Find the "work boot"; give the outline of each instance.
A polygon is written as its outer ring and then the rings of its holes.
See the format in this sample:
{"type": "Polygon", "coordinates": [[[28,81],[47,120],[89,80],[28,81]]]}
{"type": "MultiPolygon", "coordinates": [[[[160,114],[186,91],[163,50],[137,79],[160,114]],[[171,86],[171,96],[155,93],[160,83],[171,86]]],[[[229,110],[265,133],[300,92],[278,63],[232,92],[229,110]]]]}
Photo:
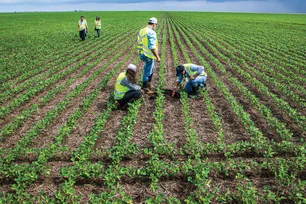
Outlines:
{"type": "Polygon", "coordinates": [[[148,86],[148,81],[144,82],[143,81],[142,91],[143,89],[144,93],[149,94],[154,94],[154,92],[148,88],[149,84],[148,86]]]}
{"type": "Polygon", "coordinates": [[[146,88],[142,90],[145,92],[143,93],[148,94],[152,94],[156,93],[148,88],[146,88]]]}
{"type": "Polygon", "coordinates": [[[142,88],[143,90],[147,88],[148,88],[148,81],[144,82],[143,83],[142,88]]]}
{"type": "Polygon", "coordinates": [[[153,85],[149,84],[148,83],[148,87],[151,91],[152,90],[155,88],[153,85]]]}

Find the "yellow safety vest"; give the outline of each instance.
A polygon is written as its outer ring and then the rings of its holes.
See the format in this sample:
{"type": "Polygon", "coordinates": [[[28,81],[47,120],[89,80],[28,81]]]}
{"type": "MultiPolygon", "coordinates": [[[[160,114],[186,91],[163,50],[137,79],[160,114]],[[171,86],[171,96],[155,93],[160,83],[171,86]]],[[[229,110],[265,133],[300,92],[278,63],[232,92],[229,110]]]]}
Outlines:
{"type": "Polygon", "coordinates": [[[87,23],[85,19],[84,18],[83,23],[80,19],[79,24],[80,28],[79,29],[80,31],[86,29],[86,27],[87,23]]]}
{"type": "Polygon", "coordinates": [[[129,89],[128,87],[124,86],[121,85],[121,81],[126,77],[126,71],[121,73],[120,73],[116,81],[114,93],[114,98],[115,100],[119,100],[123,98],[125,94],[129,89]]]}
{"type": "MultiPolygon", "coordinates": [[[[193,76],[197,74],[197,71],[193,71],[191,70],[191,66],[195,64],[183,64],[184,68],[185,66],[186,71],[189,76],[193,76]]],[[[198,76],[207,76],[206,72],[205,71],[201,71],[203,72],[198,76]]]]}
{"type": "MultiPolygon", "coordinates": [[[[149,30],[152,28],[146,27],[142,29],[141,29],[138,34],[137,47],[138,52],[141,54],[143,54],[148,57],[152,59],[156,59],[155,55],[153,53],[149,48],[149,41],[147,35],[148,37],[149,30]]],[[[156,38],[156,49],[158,52],[158,41],[156,38]]]]}
{"type": "Polygon", "coordinates": [[[95,19],[95,29],[101,29],[101,21],[100,20],[96,21],[95,19]]]}

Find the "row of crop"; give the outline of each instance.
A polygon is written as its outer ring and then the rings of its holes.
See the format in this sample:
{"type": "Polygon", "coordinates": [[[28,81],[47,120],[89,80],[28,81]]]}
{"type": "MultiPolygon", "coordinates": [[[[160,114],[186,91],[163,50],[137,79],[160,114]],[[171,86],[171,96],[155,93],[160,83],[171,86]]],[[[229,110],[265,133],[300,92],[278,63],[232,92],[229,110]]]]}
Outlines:
{"type": "MultiPolygon", "coordinates": [[[[251,136],[252,143],[244,141],[229,145],[224,146],[209,144],[208,143],[205,147],[208,153],[210,149],[211,151],[224,152],[226,156],[230,156],[237,153],[246,151],[254,151],[258,153],[256,154],[263,155],[269,157],[273,156],[277,150],[280,152],[289,151],[294,152],[296,148],[296,145],[293,145],[291,141],[291,136],[292,136],[288,130],[282,130],[281,128],[283,124],[276,121],[278,126],[279,124],[278,129],[289,142],[283,140],[281,144],[277,144],[272,141],[272,143],[268,142],[266,138],[263,135],[261,131],[256,128],[253,122],[249,119],[249,114],[243,111],[243,107],[237,104],[235,106],[235,100],[233,96],[229,93],[227,93],[223,90],[226,97],[229,102],[233,105],[233,109],[241,120],[246,129],[251,136]],[[227,149],[225,150],[219,149],[220,147],[227,149]]],[[[200,42],[192,34],[188,33],[189,37],[206,56],[207,51],[203,48],[200,42]]],[[[214,72],[211,72],[216,79],[218,79],[219,86],[226,88],[223,83],[216,77],[214,72]]],[[[204,60],[199,54],[198,57],[199,60],[205,62],[205,67],[210,67],[210,65],[206,62],[204,60]]],[[[186,41],[190,43],[190,42],[184,32],[180,30],[181,34],[185,37],[186,41]]],[[[190,45],[191,49],[195,51],[195,49],[190,45]]],[[[275,122],[274,118],[270,119],[275,122]]]]}
{"type": "MultiPolygon", "coordinates": [[[[296,109],[293,109],[288,103],[281,99],[277,96],[269,91],[269,88],[268,88],[262,83],[241,68],[235,63],[229,61],[230,66],[233,68],[244,78],[248,80],[248,82],[252,83],[257,89],[260,92],[264,95],[269,97],[273,100],[275,105],[280,109],[285,111],[290,118],[297,123],[299,127],[303,130],[305,129],[305,116],[301,116],[296,109]]],[[[230,59],[227,57],[217,49],[212,46],[204,39],[199,37],[202,41],[204,43],[205,41],[205,45],[210,46],[210,49],[214,49],[215,53],[218,54],[218,58],[219,58],[223,59],[226,63],[230,59]]],[[[198,32],[196,36],[199,36],[198,32]]],[[[223,52],[227,52],[225,51],[222,49],[223,52]]],[[[235,58],[238,60],[240,59],[235,58]]]]}
{"type": "MultiPolygon", "coordinates": [[[[74,185],[77,179],[103,178],[104,174],[106,174],[102,164],[98,164],[102,167],[99,169],[100,174],[92,174],[88,171],[88,167],[96,165],[88,162],[94,145],[96,140],[100,137],[100,133],[104,130],[104,126],[106,123],[110,113],[113,109],[115,107],[115,103],[112,97],[112,94],[109,95],[109,100],[107,103],[107,108],[103,112],[96,120],[89,133],[85,135],[83,141],[75,151],[73,151],[71,160],[74,162],[74,165],[70,167],[65,167],[61,169],[61,174],[65,180],[61,186],[61,187],[55,194],[56,199],[61,202],[70,202],[75,201],[79,198],[74,193],[74,185]]],[[[126,136],[123,132],[127,134],[132,131],[129,127],[135,120],[133,118],[135,113],[137,116],[138,106],[141,104],[138,100],[134,106],[129,106],[129,114],[123,118],[122,123],[122,127],[119,131],[118,135],[122,136],[126,136]]],[[[131,57],[133,53],[132,49],[130,52],[107,77],[102,81],[106,82],[122,67],[123,63],[131,57]]],[[[116,172],[110,171],[109,173],[115,174],[116,172]]],[[[117,152],[115,150],[114,154],[117,152]]]]}
{"type": "Polygon", "coordinates": [[[46,80],[46,79],[59,71],[61,71],[66,67],[71,66],[81,60],[85,58],[93,52],[102,49],[102,45],[107,45],[108,42],[121,35],[117,34],[119,36],[114,36],[107,38],[103,42],[98,44],[96,42],[92,45],[86,45],[84,49],[78,49],[73,52],[73,54],[68,55],[63,58],[59,58],[59,60],[55,60],[50,63],[46,63],[45,66],[41,66],[37,69],[33,69],[28,71],[24,71],[22,75],[16,79],[15,83],[10,82],[4,84],[10,84],[6,86],[6,90],[1,94],[0,101],[4,102],[10,99],[19,93],[27,89],[28,87],[37,85],[41,81],[46,80]],[[21,84],[15,85],[17,83],[22,82],[29,77],[33,77],[21,84]]]}
{"type": "MultiPolygon", "coordinates": [[[[226,69],[221,62],[205,49],[203,49],[202,52],[209,59],[210,63],[214,63],[216,67],[218,67],[224,75],[226,75],[231,84],[235,85],[240,92],[244,95],[244,97],[248,99],[249,103],[253,105],[260,114],[264,116],[271,128],[275,129],[279,136],[284,140],[288,142],[292,141],[292,133],[288,128],[287,130],[286,125],[287,124],[283,123],[273,116],[272,111],[264,105],[260,103],[256,96],[254,95],[234,77],[233,77],[231,73],[227,72],[226,69]]],[[[215,48],[207,44],[205,44],[209,46],[209,49],[215,53],[217,53],[215,48]]],[[[189,29],[185,29],[183,30],[193,32],[189,29]]],[[[197,36],[199,35],[194,35],[197,36]]]]}
{"type": "MultiPolygon", "coordinates": [[[[56,199],[61,202],[70,202],[77,201],[81,196],[74,196],[74,185],[77,179],[103,178],[105,182],[105,186],[109,187],[110,191],[105,192],[98,195],[91,194],[91,200],[101,200],[101,196],[110,199],[108,195],[117,194],[118,190],[122,196],[119,200],[128,201],[130,198],[125,198],[123,190],[117,186],[111,185],[118,179],[120,179],[120,174],[117,170],[121,170],[119,163],[121,159],[125,154],[134,152],[137,148],[130,144],[129,140],[132,134],[132,127],[136,120],[137,114],[142,101],[137,101],[133,104],[129,104],[129,111],[128,115],[124,116],[121,122],[121,128],[116,136],[118,144],[110,149],[108,152],[109,156],[112,160],[112,163],[106,171],[102,170],[104,165],[100,164],[100,169],[99,174],[88,173],[88,169],[86,169],[98,164],[92,164],[87,162],[91,155],[93,146],[98,138],[109,116],[110,112],[115,106],[112,98],[112,94],[110,94],[107,108],[96,121],[89,134],[85,136],[83,141],[75,151],[73,151],[71,160],[76,164],[74,166],[61,168],[61,174],[65,179],[65,181],[60,188],[55,194],[56,199]]],[[[132,51],[118,64],[117,68],[112,71],[112,75],[116,73],[123,63],[128,60],[133,53],[132,51]]],[[[135,63],[137,64],[140,59],[136,58],[135,63]]]]}
{"type": "MultiPolygon", "coordinates": [[[[48,175],[48,167],[45,165],[52,156],[58,151],[66,147],[62,147],[62,141],[69,135],[72,130],[77,124],[77,120],[89,109],[96,97],[102,89],[118,70],[121,67],[122,63],[119,63],[117,67],[114,69],[106,76],[103,79],[98,85],[88,96],[84,98],[83,102],[75,112],[69,116],[66,123],[60,128],[58,134],[55,138],[53,143],[42,149],[38,153],[38,160],[32,163],[31,169],[35,172],[48,175]]],[[[73,166],[73,170],[77,169],[81,176],[83,171],[79,171],[80,166],[84,170],[86,170],[83,176],[86,177],[86,175],[101,175],[101,164],[92,165],[89,163],[84,163],[83,161],[82,165],[78,165],[77,168],[73,166]]],[[[21,179],[20,184],[18,179],[14,179],[19,185],[21,189],[16,190],[16,192],[22,192],[26,186],[33,182],[37,179],[37,176],[33,177],[27,177],[25,172],[22,172],[26,175],[21,179]]],[[[126,44],[125,48],[123,48],[121,52],[119,52],[102,67],[104,68],[100,70],[100,73],[114,61],[123,54],[126,48],[132,45],[132,41],[130,39],[130,43],[126,44]]],[[[101,121],[105,123],[108,116],[114,105],[109,102],[108,107],[98,119],[96,124],[101,121]]],[[[88,140],[84,140],[82,144],[79,149],[84,151],[89,148],[88,144],[88,140]]],[[[71,170],[64,169],[64,175],[70,175],[71,170]]],[[[123,61],[132,55],[132,49],[129,54],[123,59],[123,61]]],[[[95,131],[93,136],[97,136],[95,131]]],[[[24,192],[22,196],[24,198],[24,192]]],[[[19,198],[17,193],[18,200],[19,198]]]]}
{"type": "MultiPolygon", "coordinates": [[[[188,114],[187,98],[186,93],[181,93],[182,98],[183,110],[185,118],[185,128],[187,132],[192,134],[187,134],[187,139],[191,145],[193,143],[194,150],[191,155],[195,155],[196,164],[194,164],[194,161],[190,160],[184,163],[182,168],[184,173],[188,175],[194,175],[188,177],[188,181],[197,187],[184,201],[188,203],[189,202],[201,202],[205,203],[212,202],[215,194],[218,193],[218,189],[209,189],[209,184],[211,181],[208,176],[210,172],[210,166],[206,163],[203,165],[201,165],[200,154],[202,153],[198,152],[206,148],[201,147],[196,140],[197,138],[195,132],[191,131],[190,127],[192,125],[190,117],[188,114]]],[[[211,117],[215,128],[218,128],[218,133],[219,135],[218,140],[218,144],[217,144],[219,148],[224,148],[224,134],[222,130],[222,126],[221,121],[219,117],[214,110],[214,107],[209,98],[207,93],[202,93],[205,97],[205,102],[209,111],[211,117]]],[[[174,29],[172,23],[172,27],[176,35],[177,39],[180,39],[176,30],[174,29]]],[[[188,55],[185,54],[185,59],[190,62],[188,55]]],[[[180,46],[184,54],[185,50],[183,46],[180,46]]],[[[225,151],[225,156],[229,156],[226,153],[225,151]]],[[[221,196],[218,200],[222,200],[221,196]]]]}
{"type": "MultiPolygon", "coordinates": [[[[230,49],[235,48],[234,53],[238,54],[240,57],[244,58],[247,63],[252,66],[256,66],[260,70],[266,73],[281,82],[285,82],[285,85],[292,90],[301,92],[301,96],[305,95],[306,91],[303,85],[306,81],[306,79],[300,76],[295,72],[288,69],[286,65],[280,65],[273,61],[270,56],[260,56],[260,52],[256,46],[252,46],[245,44],[241,42],[237,43],[235,39],[236,36],[230,36],[233,38],[227,37],[226,39],[223,35],[222,42],[220,39],[220,35],[216,36],[213,32],[205,29],[205,36],[210,36],[213,41],[220,43],[226,47],[226,49],[230,49]]],[[[206,39],[209,40],[211,39],[206,39]]]]}
{"type": "MultiPolygon", "coordinates": [[[[5,44],[3,46],[3,52],[6,53],[6,57],[2,59],[4,63],[1,63],[0,68],[5,67],[5,75],[16,77],[24,73],[37,68],[45,64],[44,62],[58,61],[58,63],[63,63],[62,59],[58,59],[68,55],[77,50],[76,47],[82,47],[86,50],[86,47],[99,42],[103,36],[108,36],[108,31],[113,26],[109,24],[103,24],[104,30],[101,38],[93,41],[94,40],[89,40],[80,42],[79,38],[77,38],[71,39],[71,28],[57,29],[63,23],[62,18],[61,23],[51,25],[49,24],[39,25],[41,29],[37,30],[38,26],[33,24],[28,25],[24,30],[20,28],[20,33],[18,38],[7,36],[5,44]],[[20,73],[16,76],[12,76],[16,72],[20,73]],[[27,38],[23,38],[28,35],[31,39],[27,38]],[[46,31],[51,28],[51,32],[46,31]],[[26,35],[21,31],[26,31],[26,35]],[[20,69],[16,69],[17,66],[20,69]]],[[[46,18],[37,21],[41,22],[46,20],[46,18]]],[[[42,15],[37,17],[39,20],[44,15],[42,15]]],[[[13,23],[14,18],[9,21],[13,23]]],[[[25,19],[20,19],[19,23],[24,20],[25,19]]],[[[68,25],[72,22],[69,20],[68,25]]]]}
{"type": "MultiPolygon", "coordinates": [[[[255,43],[261,48],[264,52],[273,54],[273,53],[277,54],[281,58],[287,58],[288,62],[296,62],[305,63],[305,58],[302,56],[305,56],[304,51],[303,53],[304,47],[298,42],[301,42],[303,37],[302,33],[297,33],[293,36],[282,33],[277,33],[282,29],[270,29],[264,24],[265,28],[260,28],[258,31],[252,24],[246,25],[248,24],[243,24],[243,31],[241,24],[233,19],[230,23],[230,28],[233,32],[239,42],[243,39],[244,43],[247,43],[251,45],[255,43]],[[301,38],[297,41],[292,37],[298,37],[301,38]],[[278,42],[281,37],[282,43],[278,42]],[[297,42],[300,47],[296,46],[297,42]],[[253,31],[251,35],[249,31],[253,31]],[[242,32],[237,32],[237,30],[240,31],[242,32]],[[279,34],[282,36],[277,35],[279,34]]],[[[225,25],[220,24],[223,26],[228,26],[229,24],[225,25]]]]}
{"type": "MultiPolygon", "coordinates": [[[[296,69],[300,66],[302,68],[304,63],[300,61],[298,64],[291,64],[292,60],[291,61],[292,57],[295,53],[285,54],[283,53],[284,49],[276,49],[272,51],[266,50],[267,49],[271,47],[266,45],[266,44],[270,42],[265,40],[266,39],[261,39],[259,40],[258,36],[254,37],[255,36],[248,36],[248,38],[244,37],[245,33],[241,32],[236,32],[232,35],[227,33],[225,35],[221,32],[216,33],[216,29],[215,27],[207,26],[206,24],[198,28],[200,28],[201,29],[205,27],[206,28],[202,31],[207,34],[209,33],[218,39],[224,39],[224,41],[228,41],[228,39],[230,39],[235,42],[234,43],[233,45],[240,45],[242,47],[246,47],[246,46],[252,50],[256,50],[256,54],[252,55],[252,57],[256,57],[257,60],[261,60],[261,58],[267,58],[278,59],[274,61],[277,65],[277,63],[282,63],[286,68],[289,67],[294,68],[292,69],[296,69]],[[254,40],[256,45],[255,47],[254,45],[254,40]]],[[[198,22],[196,25],[194,22],[190,23],[194,26],[194,25],[198,26],[198,22]]],[[[300,71],[300,69],[299,69],[295,71],[297,71],[298,74],[300,71]]],[[[232,24],[236,24],[233,21],[232,24]]],[[[278,66],[274,68],[278,68],[280,66],[278,66]]],[[[270,64],[271,62],[273,60],[270,60],[270,64]]],[[[185,25],[186,21],[184,20],[185,25]]],[[[241,31],[241,28],[237,28],[240,29],[241,31]]],[[[298,58],[297,61],[299,61],[298,58]]]]}
{"type": "Polygon", "coordinates": [[[271,147],[267,142],[261,131],[255,126],[254,122],[250,119],[250,115],[244,111],[243,107],[235,100],[235,98],[224,84],[218,77],[215,73],[210,65],[204,59],[191,42],[191,40],[197,45],[198,49],[203,49],[203,46],[196,40],[194,36],[190,36],[190,40],[185,34],[180,27],[176,26],[178,30],[184,38],[187,44],[192,51],[195,55],[196,59],[203,65],[207,71],[209,77],[217,86],[220,90],[223,95],[230,105],[230,106],[233,111],[241,121],[251,138],[254,143],[253,145],[257,153],[262,154],[268,157],[272,156],[272,151],[271,147]]]}
{"type": "MultiPolygon", "coordinates": [[[[30,108],[25,110],[20,114],[18,116],[14,117],[11,123],[2,128],[0,138],[3,139],[9,136],[10,135],[26,121],[26,119],[30,117],[33,113],[37,112],[37,106],[42,107],[46,105],[48,101],[49,101],[54,98],[58,94],[74,82],[80,77],[81,77],[90,70],[97,66],[100,62],[100,61],[104,59],[112,54],[112,51],[108,51],[101,56],[95,61],[93,62],[79,73],[76,77],[73,77],[68,80],[64,83],[57,86],[52,89],[45,95],[39,99],[39,103],[37,104],[33,104],[30,108]]],[[[120,46],[124,45],[125,41],[121,41],[121,42],[117,44],[114,48],[114,50],[115,50],[121,47],[120,46]]],[[[104,47],[104,49],[106,49],[113,46],[112,42],[110,44],[104,47]]],[[[113,41],[114,44],[117,41],[113,41]]],[[[119,40],[121,39],[120,37],[119,40]]]]}
{"type": "Polygon", "coordinates": [[[162,37],[161,43],[162,41],[160,52],[161,50],[161,61],[159,65],[159,71],[158,76],[159,80],[156,89],[157,96],[155,100],[155,106],[156,106],[154,114],[153,112],[154,119],[153,130],[149,133],[148,138],[151,143],[152,143],[153,147],[153,153],[151,154],[158,154],[156,153],[165,154],[170,154],[173,150],[172,144],[167,144],[163,138],[164,134],[164,128],[163,123],[165,115],[164,114],[165,97],[163,87],[164,89],[165,79],[165,71],[166,49],[166,22],[164,22],[164,24],[160,34],[162,37]]]}
{"type": "MultiPolygon", "coordinates": [[[[305,196],[302,192],[305,190],[306,184],[302,179],[306,163],[305,156],[305,148],[301,148],[300,153],[297,158],[274,158],[250,159],[244,160],[240,158],[228,158],[223,161],[211,161],[208,159],[197,160],[189,158],[188,160],[184,161],[168,163],[157,158],[153,161],[151,159],[147,162],[151,165],[138,168],[132,166],[127,170],[122,168],[122,174],[135,179],[140,179],[146,176],[151,171],[150,168],[155,168],[155,171],[160,170],[158,173],[165,178],[183,178],[197,187],[191,193],[188,197],[183,200],[188,203],[198,202],[197,203],[221,202],[222,203],[232,201],[243,201],[248,203],[259,202],[272,202],[291,201],[299,203],[305,201],[305,196]],[[258,188],[259,184],[251,181],[254,179],[265,179],[266,177],[270,182],[265,184],[265,186],[258,188]],[[220,188],[220,183],[214,183],[221,180],[233,179],[234,185],[225,185],[220,188]]],[[[170,200],[166,200],[164,194],[160,194],[154,199],[155,203],[162,203],[170,200]]],[[[180,203],[180,201],[175,202],[180,203]]]]}
{"type": "MultiPolygon", "coordinates": [[[[273,78],[268,76],[263,72],[261,72],[248,64],[247,61],[251,61],[249,60],[251,59],[239,50],[244,46],[239,46],[239,48],[233,48],[235,47],[234,42],[230,45],[226,43],[223,41],[219,43],[217,42],[220,41],[217,37],[212,38],[207,35],[207,31],[205,31],[205,35],[203,36],[203,40],[205,40],[206,44],[211,44],[211,46],[215,47],[225,53],[226,56],[247,69],[251,73],[257,76],[259,76],[267,83],[265,84],[270,84],[270,86],[275,88],[290,100],[295,102],[295,104],[302,108],[306,106],[306,105],[302,98],[296,93],[295,92],[295,88],[294,91],[288,90],[291,85],[288,81],[288,83],[281,83],[277,81],[273,76],[273,78]]],[[[270,68],[269,68],[265,66],[261,66],[261,69],[264,69],[265,72],[269,72],[270,68]]],[[[198,34],[202,33],[202,31],[198,30],[197,32],[198,34]]],[[[294,84],[293,87],[298,88],[294,84]]],[[[296,80],[293,77],[292,80],[296,80]]],[[[189,28],[191,28],[190,25],[189,28]]],[[[300,91],[304,89],[299,90],[300,91]]]]}
{"type": "MultiPolygon", "coordinates": [[[[63,69],[65,70],[66,67],[70,68],[73,67],[77,66],[78,64],[82,65],[86,62],[90,62],[88,61],[95,59],[93,58],[103,53],[104,48],[103,46],[110,42],[112,42],[114,38],[109,38],[111,39],[107,40],[100,44],[91,46],[88,50],[86,50],[80,49],[75,52],[79,53],[70,59],[68,58],[67,57],[66,61],[60,64],[57,64],[54,66],[51,65],[47,67],[51,68],[46,72],[41,75],[32,78],[26,82],[18,85],[17,86],[7,90],[0,96],[2,96],[1,101],[3,102],[13,97],[18,93],[21,92],[30,87],[30,89],[34,86],[44,86],[44,82],[49,79],[55,75],[58,75],[58,71],[64,72],[63,69]],[[93,52],[95,52],[95,55],[92,55],[93,52]]],[[[123,38],[127,36],[128,36],[128,32],[127,34],[119,38],[125,39],[123,38]]],[[[28,92],[21,94],[22,95],[27,93],[28,92]]],[[[117,40],[119,40],[118,37],[117,40]]]]}
{"type": "MultiPolygon", "coordinates": [[[[63,48],[54,53],[47,55],[29,56],[30,52],[24,55],[27,56],[28,60],[24,62],[24,64],[21,66],[17,64],[14,64],[14,69],[6,65],[6,73],[1,76],[1,80],[6,83],[4,83],[0,86],[0,90],[6,90],[11,87],[18,83],[20,83],[33,76],[41,73],[53,66],[57,64],[60,64],[69,59],[80,54],[83,50],[75,50],[75,45],[70,45],[69,47],[70,42],[66,44],[63,48]],[[25,64],[25,63],[29,62],[31,63],[29,65],[25,64]],[[72,56],[68,54],[73,53],[72,56]],[[18,67],[18,69],[15,68],[18,67]]],[[[86,48],[91,46],[95,43],[93,42],[85,44],[86,48]]],[[[9,58],[5,60],[12,60],[9,58]]]]}
{"type": "MultiPolygon", "coordinates": [[[[264,69],[267,73],[284,80],[287,79],[290,83],[293,77],[294,79],[294,83],[300,83],[302,84],[306,82],[305,78],[298,77],[298,72],[287,69],[287,65],[285,64],[280,65],[279,62],[283,62],[282,59],[276,59],[279,60],[275,62],[276,58],[268,55],[262,54],[260,50],[257,46],[245,44],[242,42],[236,43],[238,42],[236,38],[236,36],[232,36],[225,38],[226,37],[221,35],[223,40],[222,43],[226,42],[225,44],[228,48],[233,47],[234,47],[239,50],[236,52],[239,54],[244,53],[248,55],[246,59],[251,62],[255,65],[267,66],[271,67],[270,70],[264,69]],[[275,60],[270,60],[273,59],[275,60]]],[[[220,42],[216,36],[212,31],[207,30],[205,34],[215,37],[214,40],[220,42]]]]}
{"type": "MultiPolygon", "coordinates": [[[[182,111],[184,115],[184,125],[185,133],[187,141],[184,151],[190,155],[192,157],[199,158],[200,156],[199,152],[203,149],[203,145],[201,142],[197,141],[198,137],[197,133],[193,127],[193,122],[192,118],[189,114],[189,107],[188,103],[189,103],[188,97],[185,91],[181,90],[180,93],[181,98],[180,100],[182,104],[182,111]]],[[[171,48],[172,55],[173,59],[173,65],[171,66],[176,67],[179,63],[177,53],[177,47],[175,46],[175,42],[177,42],[178,46],[182,53],[186,62],[191,64],[191,60],[186,52],[185,48],[181,41],[179,40],[180,38],[177,32],[174,28],[173,23],[172,25],[168,18],[168,27],[169,37],[171,48]],[[175,37],[174,39],[173,33],[174,32],[175,37]]]]}
{"type": "MultiPolygon", "coordinates": [[[[25,151],[25,147],[31,142],[33,138],[37,137],[43,129],[61,113],[72,101],[77,96],[94,80],[102,73],[107,66],[105,65],[108,65],[123,53],[123,51],[120,51],[118,55],[118,53],[105,64],[97,70],[87,79],[66,96],[64,100],[60,101],[54,108],[46,113],[44,118],[38,122],[37,123],[31,130],[27,132],[17,144],[15,148],[11,149],[10,148],[10,152],[6,157],[8,162],[13,161],[15,158],[17,153],[24,153],[25,151]]],[[[126,50],[131,43],[125,45],[126,50]]],[[[110,50],[108,54],[108,55],[112,53],[114,51],[110,50]]]]}
{"type": "MultiPolygon", "coordinates": [[[[183,110],[185,118],[185,129],[188,135],[189,135],[188,140],[190,140],[187,149],[193,149],[193,153],[194,152],[202,151],[198,157],[203,154],[204,151],[206,155],[211,151],[220,150],[225,156],[229,156],[231,154],[226,152],[227,149],[224,142],[224,132],[222,126],[222,120],[218,115],[215,110],[215,107],[211,101],[208,92],[205,91],[200,93],[202,97],[203,95],[203,100],[205,104],[214,127],[218,135],[218,139],[217,148],[213,144],[207,143],[203,146],[204,145],[195,140],[197,140],[197,136],[195,132],[191,127],[192,127],[192,120],[189,115],[188,112],[188,107],[186,102],[184,101],[187,101],[186,94],[183,92],[181,93],[182,97],[183,110]]],[[[171,26],[175,33],[178,44],[179,44],[184,56],[188,63],[189,62],[191,61],[186,52],[184,47],[180,41],[179,42],[180,37],[174,25],[174,23],[171,23],[171,26]]],[[[171,47],[172,53],[175,53],[175,49],[172,45],[171,47]]],[[[176,54],[172,54],[175,60],[177,58],[176,54]]]]}
{"type": "MultiPolygon", "coordinates": [[[[250,74],[255,75],[261,79],[263,81],[269,86],[274,88],[281,93],[282,98],[295,102],[296,105],[301,108],[306,107],[306,104],[300,96],[295,92],[298,87],[295,87],[294,91],[290,90],[290,80],[286,80],[286,83],[279,82],[277,78],[268,76],[267,74],[264,74],[269,72],[270,68],[269,68],[265,66],[260,66],[262,70],[262,71],[249,65],[246,61],[248,61],[249,60],[247,56],[242,52],[238,50],[232,46],[225,47],[221,44],[226,44],[223,42],[224,43],[219,43],[207,36],[204,37],[209,40],[205,41],[207,42],[222,52],[229,58],[233,60],[239,65],[245,68],[250,74]],[[232,53],[237,53],[235,54],[232,53]]],[[[292,81],[295,81],[295,78],[292,78],[292,81]]]]}
{"type": "MultiPolygon", "coordinates": [[[[205,147],[198,139],[199,138],[196,132],[193,128],[193,122],[192,118],[189,114],[189,107],[191,107],[187,104],[194,101],[189,102],[187,95],[183,89],[181,92],[181,98],[182,108],[184,115],[184,119],[185,127],[187,142],[185,145],[185,150],[188,154],[188,160],[182,164],[182,173],[188,175],[188,181],[197,188],[183,201],[189,203],[198,202],[202,203],[206,203],[210,202],[213,196],[217,191],[208,191],[208,185],[210,181],[208,176],[210,172],[210,169],[208,165],[200,165],[201,160],[203,160],[201,154],[205,147]]],[[[182,36],[180,36],[177,27],[175,27],[173,21],[169,19],[169,26],[172,30],[170,33],[173,31],[176,38],[176,41],[183,55],[186,62],[192,62],[188,55],[186,51],[186,46],[184,46],[181,40],[180,40],[182,36]]],[[[212,120],[215,121],[220,119],[215,112],[211,108],[211,114],[215,116],[212,120]]],[[[177,59],[176,49],[172,47],[172,54],[174,59],[177,59]]],[[[207,100],[206,104],[212,104],[207,94],[205,99],[207,100]]],[[[174,64],[178,64],[178,60],[174,60],[174,64]]],[[[220,136],[224,133],[219,130],[220,136]]],[[[185,37],[183,41],[186,41],[185,37]]]]}

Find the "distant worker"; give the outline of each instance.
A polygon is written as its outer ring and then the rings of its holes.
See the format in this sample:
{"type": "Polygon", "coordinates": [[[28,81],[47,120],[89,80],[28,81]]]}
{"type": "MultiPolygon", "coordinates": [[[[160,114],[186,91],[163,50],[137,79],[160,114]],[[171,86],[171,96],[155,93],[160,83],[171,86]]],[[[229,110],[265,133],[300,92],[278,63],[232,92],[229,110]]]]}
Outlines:
{"type": "Polygon", "coordinates": [[[155,92],[152,91],[154,87],[149,83],[151,83],[154,71],[154,61],[160,62],[160,58],[158,52],[158,42],[155,30],[157,23],[157,19],[153,17],[149,19],[148,24],[145,28],[141,29],[138,34],[137,44],[137,48],[139,55],[140,59],[144,62],[144,70],[142,79],[143,81],[142,89],[143,89],[145,93],[151,94],[155,92]]]}
{"type": "Polygon", "coordinates": [[[119,74],[115,86],[114,95],[114,99],[118,102],[120,110],[121,109],[127,109],[128,105],[128,103],[130,103],[138,99],[142,96],[142,92],[140,86],[136,85],[137,81],[136,74],[136,66],[132,64],[128,65],[127,70],[119,74]]]}
{"type": "Polygon", "coordinates": [[[78,23],[78,28],[81,39],[84,41],[86,37],[86,33],[88,32],[88,26],[86,20],[85,21],[84,16],[81,16],[80,21],[78,23]]]}
{"type": "Polygon", "coordinates": [[[95,23],[95,30],[97,33],[98,37],[100,37],[101,25],[101,21],[99,16],[96,16],[95,23]]]}
{"type": "Polygon", "coordinates": [[[180,65],[176,67],[177,85],[175,89],[175,90],[179,89],[181,83],[184,77],[185,77],[187,82],[184,88],[185,92],[187,92],[188,96],[189,97],[196,98],[200,87],[205,88],[206,86],[207,75],[205,71],[204,72],[204,67],[189,63],[190,64],[186,64],[180,65]]]}

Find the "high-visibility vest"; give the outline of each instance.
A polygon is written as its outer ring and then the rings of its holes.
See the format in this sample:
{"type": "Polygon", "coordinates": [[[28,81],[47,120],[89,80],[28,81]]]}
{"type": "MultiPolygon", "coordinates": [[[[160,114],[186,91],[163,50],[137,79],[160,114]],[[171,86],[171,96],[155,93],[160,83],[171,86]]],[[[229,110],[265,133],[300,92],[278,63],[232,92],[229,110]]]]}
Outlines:
{"type": "Polygon", "coordinates": [[[82,22],[80,19],[79,24],[80,28],[79,29],[80,31],[85,29],[87,24],[86,20],[84,19],[82,22]]]}
{"type": "MultiPolygon", "coordinates": [[[[149,48],[149,44],[148,35],[150,29],[148,26],[140,30],[138,34],[137,47],[139,53],[143,54],[148,57],[152,59],[156,59],[155,55],[153,53],[149,48]]],[[[156,49],[158,52],[158,41],[156,38],[156,49]]]]}
{"type": "MultiPolygon", "coordinates": [[[[186,71],[189,76],[193,76],[197,74],[197,71],[193,71],[191,70],[191,66],[195,64],[183,64],[184,68],[185,66],[186,71]]],[[[198,76],[207,76],[206,72],[203,70],[201,74],[198,76]]]]}
{"type": "Polygon", "coordinates": [[[96,21],[98,20],[95,20],[95,29],[101,29],[101,21],[100,20],[96,21]]]}
{"type": "Polygon", "coordinates": [[[128,87],[121,85],[121,81],[126,77],[126,71],[121,73],[120,73],[116,81],[114,93],[114,98],[115,100],[119,100],[123,98],[125,94],[129,89],[128,87]]]}

